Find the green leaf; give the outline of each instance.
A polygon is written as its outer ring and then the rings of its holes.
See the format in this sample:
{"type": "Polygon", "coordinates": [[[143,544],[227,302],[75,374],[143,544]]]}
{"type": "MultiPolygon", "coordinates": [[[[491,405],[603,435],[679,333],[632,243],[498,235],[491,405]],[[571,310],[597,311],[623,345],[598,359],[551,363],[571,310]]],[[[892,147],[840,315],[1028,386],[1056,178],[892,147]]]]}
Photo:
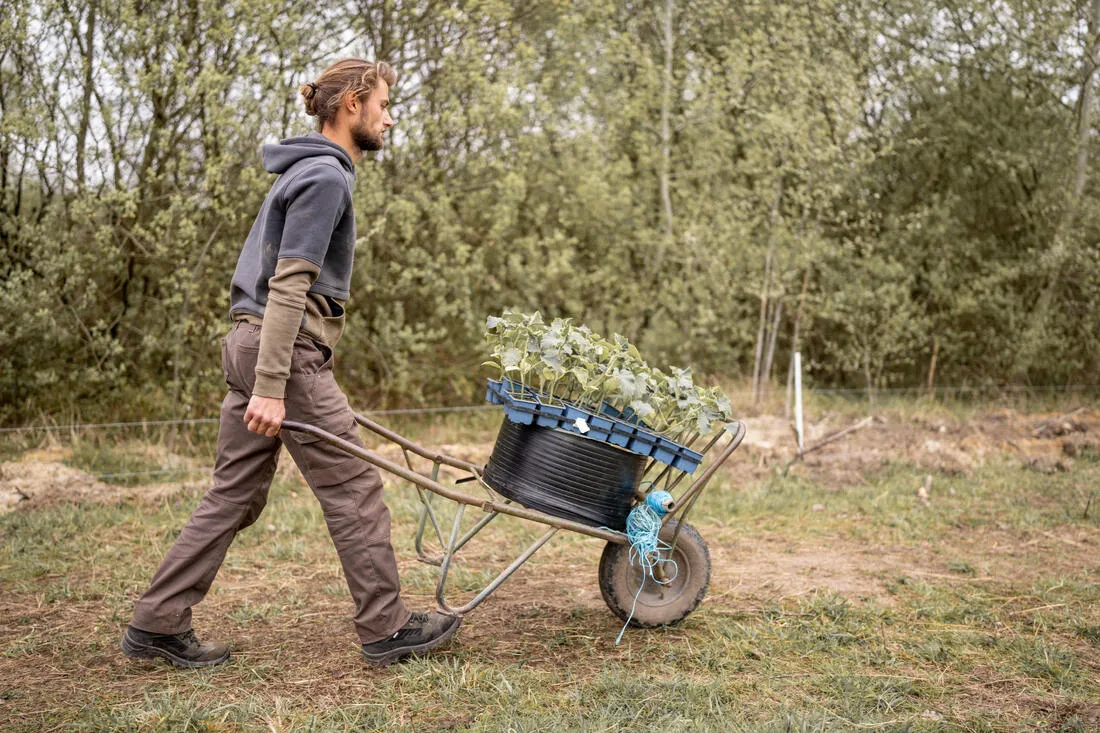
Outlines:
{"type": "Polygon", "coordinates": [[[523,356],[520,351],[514,348],[508,348],[502,355],[502,360],[501,362],[504,369],[508,371],[519,369],[523,356]]]}

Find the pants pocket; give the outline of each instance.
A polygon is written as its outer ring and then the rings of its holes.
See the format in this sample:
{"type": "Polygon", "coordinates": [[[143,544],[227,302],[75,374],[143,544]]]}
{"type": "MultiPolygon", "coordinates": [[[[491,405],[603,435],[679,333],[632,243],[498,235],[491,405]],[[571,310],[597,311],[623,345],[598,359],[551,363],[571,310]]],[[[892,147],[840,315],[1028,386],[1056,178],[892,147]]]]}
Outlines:
{"type": "MultiPolygon", "coordinates": [[[[369,470],[372,466],[368,462],[314,435],[294,433],[292,439],[296,445],[287,447],[315,492],[322,492],[330,503],[343,504],[354,500],[356,491],[352,490],[345,493],[345,489],[354,489],[347,484],[369,470]]],[[[355,445],[361,445],[353,415],[347,411],[311,422],[308,418],[303,421],[355,445]]]]}
{"type": "Polygon", "coordinates": [[[329,348],[304,335],[299,334],[294,343],[291,359],[290,374],[310,375],[317,374],[325,368],[330,365],[332,352],[329,348]]]}

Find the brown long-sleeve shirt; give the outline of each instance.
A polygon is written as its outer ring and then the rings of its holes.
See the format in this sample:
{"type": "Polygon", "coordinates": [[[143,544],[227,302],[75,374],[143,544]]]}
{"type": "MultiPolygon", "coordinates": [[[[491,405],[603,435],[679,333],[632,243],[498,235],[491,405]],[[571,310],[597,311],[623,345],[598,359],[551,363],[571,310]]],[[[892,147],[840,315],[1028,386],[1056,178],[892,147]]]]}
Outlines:
{"type": "Polygon", "coordinates": [[[256,370],[256,379],[253,395],[285,399],[285,385],[289,376],[293,344],[299,332],[333,349],[340,338],[344,325],[344,301],[308,291],[320,273],[320,267],[308,260],[295,258],[285,258],[278,261],[274,276],[268,280],[268,301],[262,317],[246,312],[233,313],[235,319],[262,325],[259,353],[256,370]]]}

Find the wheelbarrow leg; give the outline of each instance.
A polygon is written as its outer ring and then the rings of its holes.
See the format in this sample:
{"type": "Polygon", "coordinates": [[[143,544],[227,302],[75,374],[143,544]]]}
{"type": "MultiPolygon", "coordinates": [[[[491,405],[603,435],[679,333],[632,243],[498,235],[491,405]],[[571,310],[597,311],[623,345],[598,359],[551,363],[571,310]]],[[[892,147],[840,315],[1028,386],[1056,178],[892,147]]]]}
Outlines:
{"type": "Polygon", "coordinates": [[[461,616],[471,611],[475,608],[503,583],[558,531],[558,527],[553,527],[541,536],[468,603],[458,607],[452,607],[445,601],[445,588],[451,561],[457,549],[471,537],[473,532],[485,524],[495,516],[495,512],[479,522],[477,526],[460,541],[458,536],[465,505],[460,504],[453,525],[449,544],[444,556],[436,591],[436,600],[441,610],[461,616]]]}
{"type": "MultiPolygon", "coordinates": [[[[415,536],[415,548],[418,560],[427,564],[438,566],[442,563],[442,557],[433,557],[426,554],[423,548],[423,538],[426,527],[427,519],[431,521],[436,536],[441,547],[444,543],[441,529],[431,505],[431,499],[435,494],[427,493],[419,484],[414,484],[422,506],[420,512],[417,529],[415,536]]],[[[440,467],[440,463],[435,461],[430,478],[433,482],[437,481],[440,467]]],[[[407,451],[403,449],[410,471],[412,467],[407,451]]]]}
{"type": "Polygon", "coordinates": [[[423,540],[427,522],[430,519],[441,547],[444,542],[442,533],[431,505],[431,499],[432,495],[416,485],[416,489],[422,505],[415,537],[415,548],[418,560],[427,564],[439,566],[443,560],[441,556],[433,557],[426,554],[423,547],[423,540]]]}
{"type": "MultiPolygon", "coordinates": [[[[450,554],[456,553],[466,544],[483,528],[501,513],[493,511],[489,513],[475,524],[450,550],[450,554]]],[[[422,550],[422,531],[425,513],[430,510],[424,509],[421,515],[421,529],[417,535],[416,550],[420,561],[430,565],[441,566],[445,556],[429,556],[422,550]]],[[[426,506],[432,495],[421,496],[426,506]]],[[[436,524],[441,547],[446,547],[436,524]]],[[[432,517],[433,524],[435,524],[434,513],[432,517]]]]}

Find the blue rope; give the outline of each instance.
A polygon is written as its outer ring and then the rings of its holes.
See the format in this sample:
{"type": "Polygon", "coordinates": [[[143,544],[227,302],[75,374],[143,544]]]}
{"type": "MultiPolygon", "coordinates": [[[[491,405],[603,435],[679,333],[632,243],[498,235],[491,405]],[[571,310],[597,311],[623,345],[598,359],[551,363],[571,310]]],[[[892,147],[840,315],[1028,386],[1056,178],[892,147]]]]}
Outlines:
{"type": "Polygon", "coordinates": [[[661,557],[661,553],[670,551],[672,547],[658,538],[662,525],[662,518],[666,516],[673,502],[673,496],[668,491],[653,491],[647,495],[645,501],[632,509],[626,523],[626,534],[631,547],[629,557],[631,565],[640,565],[643,572],[642,582],[636,592],[630,614],[615,642],[618,646],[635,612],[638,599],[647,579],[651,579],[660,584],[667,585],[675,579],[678,573],[678,565],[669,557],[661,557]],[[654,569],[660,564],[671,564],[672,568],[671,574],[666,573],[666,579],[662,581],[654,577],[654,569]]]}

